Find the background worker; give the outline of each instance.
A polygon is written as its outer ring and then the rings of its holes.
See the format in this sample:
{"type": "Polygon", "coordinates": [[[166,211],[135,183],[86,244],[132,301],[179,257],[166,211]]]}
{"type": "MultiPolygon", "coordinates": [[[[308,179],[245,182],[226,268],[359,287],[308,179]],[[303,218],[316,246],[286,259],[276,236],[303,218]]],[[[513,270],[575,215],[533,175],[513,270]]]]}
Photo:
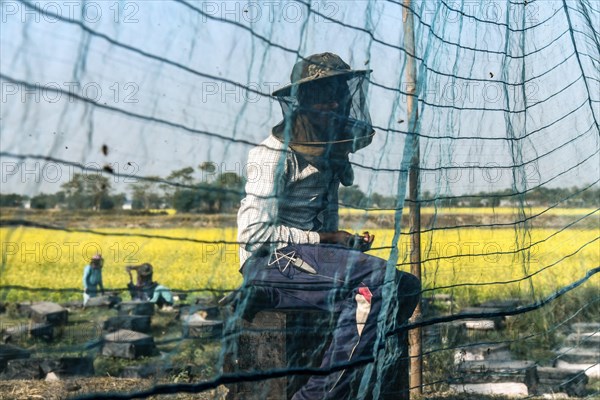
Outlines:
{"type": "Polygon", "coordinates": [[[102,271],[104,260],[100,254],[96,254],[91,259],[89,264],[84,267],[83,278],[83,285],[84,289],[83,296],[83,306],[86,306],[90,298],[97,297],[100,291],[104,296],[104,289],[102,279],[102,271]]]}
{"type": "Polygon", "coordinates": [[[127,266],[126,269],[129,275],[130,281],[128,284],[128,288],[132,298],[132,300],[149,301],[155,303],[161,308],[164,306],[172,306],[173,302],[173,297],[171,291],[167,288],[153,281],[153,268],[151,264],[147,263],[135,266],[127,266]],[[136,271],[137,275],[136,283],[134,285],[133,280],[132,271],[136,271]]]}

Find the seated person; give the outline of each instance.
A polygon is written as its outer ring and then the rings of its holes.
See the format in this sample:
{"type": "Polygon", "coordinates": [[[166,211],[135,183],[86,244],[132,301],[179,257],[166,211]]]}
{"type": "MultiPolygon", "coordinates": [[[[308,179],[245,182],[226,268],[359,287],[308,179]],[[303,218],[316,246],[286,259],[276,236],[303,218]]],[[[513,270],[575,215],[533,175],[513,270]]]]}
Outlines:
{"type": "MultiPolygon", "coordinates": [[[[420,281],[412,275],[400,271],[384,259],[364,253],[369,250],[374,239],[371,234],[355,235],[339,229],[338,192],[340,184],[351,187],[354,176],[348,155],[370,144],[374,134],[366,104],[366,85],[369,71],[352,69],[336,54],[322,52],[301,60],[293,67],[290,84],[272,93],[281,100],[284,118],[261,144],[250,150],[247,165],[260,166],[255,179],[248,179],[238,215],[238,241],[240,245],[241,270],[244,280],[236,305],[240,316],[249,319],[260,309],[320,310],[339,315],[330,344],[321,360],[323,371],[367,357],[377,359],[384,336],[406,323],[418,303],[420,295],[420,281]]],[[[360,390],[368,397],[379,398],[377,393],[395,392],[392,381],[377,381],[396,364],[381,365],[376,361],[366,369],[355,367],[311,376],[306,384],[294,394],[293,400],[324,399],[353,399],[353,390],[360,390]]],[[[401,349],[395,349],[393,359],[399,357],[401,349]]]]}
{"type": "Polygon", "coordinates": [[[152,280],[153,270],[152,265],[148,263],[135,266],[127,266],[126,269],[129,275],[130,279],[128,286],[129,291],[133,300],[148,301],[155,303],[161,308],[166,305],[171,306],[173,305],[173,296],[169,289],[152,280]],[[137,271],[137,277],[136,284],[133,283],[133,279],[131,271],[137,271]]]}

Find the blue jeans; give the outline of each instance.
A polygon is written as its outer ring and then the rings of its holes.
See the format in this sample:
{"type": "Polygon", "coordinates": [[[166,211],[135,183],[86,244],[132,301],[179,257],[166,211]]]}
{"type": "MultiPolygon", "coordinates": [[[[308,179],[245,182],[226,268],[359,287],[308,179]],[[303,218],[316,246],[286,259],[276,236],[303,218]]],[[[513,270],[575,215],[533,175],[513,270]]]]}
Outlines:
{"type": "MultiPolygon", "coordinates": [[[[374,354],[374,345],[377,334],[377,319],[383,303],[382,295],[386,268],[386,260],[338,246],[322,245],[292,245],[277,251],[275,255],[248,259],[243,268],[244,287],[253,289],[242,293],[253,293],[251,302],[258,300],[261,307],[276,309],[324,310],[339,314],[331,343],[321,362],[321,368],[325,369],[363,357],[374,354]],[[298,257],[314,269],[316,273],[294,267],[289,257],[298,257]]],[[[355,376],[357,369],[346,369],[325,375],[311,376],[307,383],[294,395],[293,400],[318,399],[342,399],[349,398],[354,380],[361,377],[355,376]]],[[[389,305],[394,312],[386,317],[389,326],[399,326],[411,316],[420,298],[420,281],[412,275],[394,269],[393,275],[394,297],[389,305]]]]}

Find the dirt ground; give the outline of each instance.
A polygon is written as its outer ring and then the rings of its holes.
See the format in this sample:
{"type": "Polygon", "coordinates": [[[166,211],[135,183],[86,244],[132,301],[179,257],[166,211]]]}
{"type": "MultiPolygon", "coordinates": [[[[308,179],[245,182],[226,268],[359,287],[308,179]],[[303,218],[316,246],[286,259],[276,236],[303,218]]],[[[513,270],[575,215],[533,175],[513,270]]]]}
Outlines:
{"type": "MultiPolygon", "coordinates": [[[[136,379],[128,379],[109,377],[94,377],[51,382],[41,381],[14,380],[10,381],[0,381],[0,400],[23,400],[28,399],[59,400],[89,395],[93,393],[115,394],[115,398],[127,398],[125,393],[149,389],[156,383],[152,380],[136,379]]],[[[200,393],[183,393],[145,397],[149,399],[206,400],[223,400],[226,393],[226,388],[221,387],[212,391],[200,393]]],[[[506,400],[509,398],[502,396],[491,396],[456,394],[446,394],[424,395],[421,400],[506,400]]],[[[161,383],[173,383],[171,382],[157,382],[161,383]]]]}
{"type": "MultiPolygon", "coordinates": [[[[66,399],[98,393],[108,394],[113,393],[117,396],[122,396],[128,393],[150,389],[156,382],[149,379],[130,379],[110,377],[94,377],[90,378],[71,379],[62,381],[44,381],[14,380],[0,381],[0,400],[17,400],[34,399],[53,400],[66,399]]],[[[183,400],[192,399],[204,400],[213,399],[224,399],[225,388],[208,392],[191,394],[185,393],[146,397],[150,399],[179,399],[183,400]]],[[[172,382],[157,382],[161,383],[174,383],[172,382]]]]}
{"type": "MultiPolygon", "coordinates": [[[[83,397],[94,398],[92,393],[102,393],[109,396],[114,392],[114,398],[128,398],[127,393],[150,389],[156,383],[174,383],[172,382],[158,382],[148,379],[129,379],[109,377],[95,377],[91,378],[72,379],[61,381],[34,381],[22,380],[0,381],[0,400],[29,400],[33,399],[48,400],[58,400],[83,397]]],[[[151,399],[202,400],[224,400],[227,390],[224,386],[217,389],[201,393],[183,393],[164,395],[157,395],[143,398],[151,399]]],[[[509,397],[501,396],[491,396],[444,393],[438,394],[427,394],[416,398],[420,400],[509,400],[509,397]]],[[[542,397],[529,397],[530,400],[545,399],[542,397]]]]}
{"type": "MultiPolygon", "coordinates": [[[[190,228],[225,227],[236,227],[236,214],[185,214],[165,215],[140,211],[96,212],[90,211],[40,210],[3,208],[0,218],[0,226],[27,226],[35,222],[35,226],[43,226],[76,229],[119,228],[172,228],[185,226],[190,228]]],[[[433,224],[437,227],[478,224],[504,224],[514,222],[514,216],[507,214],[491,214],[466,212],[458,215],[438,215],[426,214],[422,216],[422,227],[428,227],[433,224]]],[[[366,229],[390,229],[394,227],[395,219],[394,214],[361,216],[357,215],[340,215],[340,226],[349,226],[359,221],[362,227],[366,229]]],[[[529,219],[528,223],[547,228],[562,227],[580,217],[577,216],[560,216],[549,214],[544,214],[536,217],[534,222],[529,219]]],[[[577,224],[579,228],[594,228],[599,220],[595,218],[589,218],[577,224]]],[[[403,215],[402,225],[407,227],[408,215],[403,215]]]]}

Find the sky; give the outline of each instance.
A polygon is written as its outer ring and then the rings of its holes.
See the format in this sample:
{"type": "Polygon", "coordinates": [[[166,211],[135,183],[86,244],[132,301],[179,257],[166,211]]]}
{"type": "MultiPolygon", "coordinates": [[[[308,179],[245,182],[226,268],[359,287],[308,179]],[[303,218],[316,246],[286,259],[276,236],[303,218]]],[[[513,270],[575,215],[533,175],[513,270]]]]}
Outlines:
{"type": "MultiPolygon", "coordinates": [[[[247,150],[262,141],[281,118],[280,106],[269,94],[289,82],[289,71],[300,56],[328,51],[338,54],[355,69],[372,69],[369,97],[371,116],[377,133],[372,145],[352,155],[357,183],[364,191],[395,195],[404,188],[405,174],[400,173],[408,127],[406,112],[406,56],[401,5],[393,1],[321,1],[309,3],[290,1],[99,1],[2,1],[0,41],[1,129],[1,192],[34,195],[41,192],[55,192],[83,166],[93,170],[108,165],[120,176],[110,176],[114,188],[122,192],[141,177],[155,176],[166,177],[171,171],[209,161],[216,163],[217,171],[244,174],[247,150]]],[[[600,25],[600,12],[595,2],[535,1],[525,5],[502,1],[423,1],[414,3],[418,94],[422,189],[441,195],[481,192],[511,188],[520,191],[539,186],[583,186],[599,180],[600,61],[599,35],[592,27],[600,25]]],[[[197,179],[209,179],[198,171],[197,179]]]]}

